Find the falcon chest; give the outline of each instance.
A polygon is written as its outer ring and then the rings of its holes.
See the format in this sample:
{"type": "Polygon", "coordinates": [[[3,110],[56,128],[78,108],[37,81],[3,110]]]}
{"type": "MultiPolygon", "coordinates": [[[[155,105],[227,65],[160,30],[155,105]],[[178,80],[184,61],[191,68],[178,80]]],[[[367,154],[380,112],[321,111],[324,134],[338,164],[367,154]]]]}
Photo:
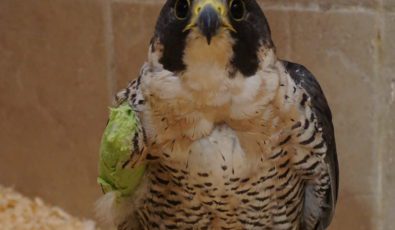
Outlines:
{"type": "Polygon", "coordinates": [[[149,107],[144,115],[149,139],[154,143],[153,151],[159,158],[164,156],[176,164],[182,164],[202,170],[217,172],[209,177],[217,178],[218,182],[223,180],[225,170],[216,169],[226,168],[241,177],[250,177],[251,172],[258,172],[257,166],[250,167],[271,151],[269,140],[272,135],[273,120],[276,115],[270,103],[275,97],[276,91],[280,84],[278,76],[272,77],[267,73],[268,80],[264,80],[265,72],[259,72],[255,75],[247,78],[238,74],[230,75],[229,59],[232,55],[232,44],[217,41],[223,41],[227,39],[215,38],[213,42],[214,49],[206,44],[206,40],[196,41],[186,48],[184,60],[188,69],[177,75],[163,70],[159,72],[149,72],[143,79],[143,92],[150,103],[149,107]]]}
{"type": "Polygon", "coordinates": [[[146,225],[163,229],[198,229],[206,227],[210,229],[260,229],[264,228],[289,229],[299,216],[301,205],[301,180],[297,179],[289,167],[290,159],[286,156],[287,152],[278,145],[287,140],[288,131],[281,128],[290,126],[291,122],[299,118],[297,112],[289,108],[289,117],[281,117],[275,102],[279,100],[281,79],[280,73],[277,69],[258,71],[256,75],[246,78],[237,74],[230,79],[227,61],[221,62],[221,57],[214,57],[206,63],[192,62],[201,55],[209,56],[203,52],[186,52],[197,56],[185,58],[189,64],[187,71],[178,76],[168,71],[148,72],[143,76],[142,87],[144,95],[149,101],[143,120],[151,147],[151,158],[155,160],[150,169],[148,188],[149,193],[143,197],[145,214],[140,215],[146,225]],[[283,196],[291,197],[282,203],[283,196]]]}

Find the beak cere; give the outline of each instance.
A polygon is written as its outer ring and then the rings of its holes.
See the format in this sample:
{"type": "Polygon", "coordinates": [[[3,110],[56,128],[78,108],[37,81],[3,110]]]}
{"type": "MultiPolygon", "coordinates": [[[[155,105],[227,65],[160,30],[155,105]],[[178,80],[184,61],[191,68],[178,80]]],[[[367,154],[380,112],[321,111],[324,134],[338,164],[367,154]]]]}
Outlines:
{"type": "Polygon", "coordinates": [[[210,45],[213,36],[215,36],[217,32],[221,25],[221,20],[219,15],[212,5],[209,4],[205,6],[204,7],[201,11],[197,21],[197,24],[201,32],[207,39],[208,44],[210,45]]]}

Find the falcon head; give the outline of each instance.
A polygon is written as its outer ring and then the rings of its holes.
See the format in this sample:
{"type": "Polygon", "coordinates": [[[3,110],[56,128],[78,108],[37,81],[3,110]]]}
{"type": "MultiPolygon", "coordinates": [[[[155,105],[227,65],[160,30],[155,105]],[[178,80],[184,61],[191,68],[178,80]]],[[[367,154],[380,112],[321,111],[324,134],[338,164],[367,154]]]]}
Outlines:
{"type": "Polygon", "coordinates": [[[193,56],[193,62],[209,62],[214,63],[217,61],[222,63],[231,69],[234,73],[238,71],[245,76],[250,76],[256,73],[259,66],[259,61],[258,52],[261,47],[271,48],[274,46],[271,37],[270,29],[264,14],[255,0],[167,0],[162,10],[157,23],[154,38],[151,45],[151,49],[155,50],[158,48],[161,52],[158,58],[159,63],[166,69],[173,72],[182,72],[188,68],[188,58],[192,60],[189,56],[193,56]]]}

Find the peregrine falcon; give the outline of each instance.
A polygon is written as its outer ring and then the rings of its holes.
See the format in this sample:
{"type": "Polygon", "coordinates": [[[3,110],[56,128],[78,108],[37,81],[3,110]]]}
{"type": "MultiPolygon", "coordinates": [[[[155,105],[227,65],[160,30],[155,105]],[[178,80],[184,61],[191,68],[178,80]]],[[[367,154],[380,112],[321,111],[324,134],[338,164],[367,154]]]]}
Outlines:
{"type": "MultiPolygon", "coordinates": [[[[128,104],[137,115],[141,123],[140,140],[132,141],[136,146],[143,143],[146,147],[137,146],[133,149],[145,149],[145,155],[138,151],[131,151],[131,156],[138,153],[146,166],[144,174],[130,196],[122,200],[122,207],[112,216],[115,224],[121,230],[142,229],[228,229],[323,230],[328,228],[334,214],[338,191],[338,166],[335,139],[330,108],[319,84],[311,72],[303,66],[277,58],[274,44],[266,17],[255,0],[167,0],[160,14],[149,48],[147,61],[141,69],[139,77],[117,95],[116,99],[118,106],[128,104]]],[[[128,165],[128,161],[123,167],[134,167],[135,163],[128,165]]]]}

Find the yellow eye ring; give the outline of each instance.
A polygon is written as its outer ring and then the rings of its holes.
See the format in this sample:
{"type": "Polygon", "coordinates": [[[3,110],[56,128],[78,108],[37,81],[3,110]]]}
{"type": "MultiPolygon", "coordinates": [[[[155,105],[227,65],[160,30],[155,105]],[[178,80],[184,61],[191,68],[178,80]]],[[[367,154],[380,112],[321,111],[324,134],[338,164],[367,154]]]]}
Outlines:
{"type": "Polygon", "coordinates": [[[243,0],[231,0],[229,3],[229,13],[233,20],[237,21],[241,21],[245,19],[246,13],[247,11],[245,3],[243,0]]]}
{"type": "Polygon", "coordinates": [[[174,10],[175,16],[178,20],[185,20],[188,16],[190,12],[190,7],[191,5],[190,0],[176,0],[176,2],[174,6],[174,10]]]}

